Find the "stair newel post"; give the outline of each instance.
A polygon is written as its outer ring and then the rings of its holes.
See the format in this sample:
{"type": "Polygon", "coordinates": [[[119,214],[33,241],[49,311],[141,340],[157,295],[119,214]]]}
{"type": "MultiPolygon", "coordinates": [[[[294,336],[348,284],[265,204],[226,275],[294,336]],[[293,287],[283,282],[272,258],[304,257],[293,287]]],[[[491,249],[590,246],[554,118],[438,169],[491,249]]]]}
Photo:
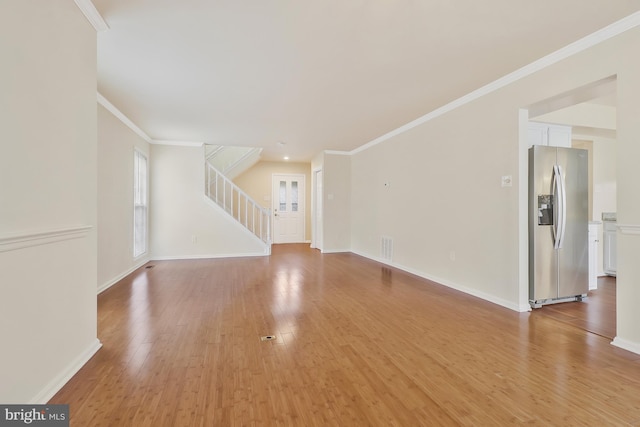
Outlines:
{"type": "Polygon", "coordinates": [[[226,192],[227,194],[226,187],[227,185],[225,176],[222,181],[223,183],[223,206],[225,210],[227,210],[226,197],[226,192]]]}
{"type": "Polygon", "coordinates": [[[255,218],[256,212],[255,214],[256,206],[254,205],[252,205],[252,230],[254,233],[255,235],[255,228],[256,230],[255,223],[255,218]]]}
{"type": "Polygon", "coordinates": [[[218,173],[216,169],[215,174],[215,201],[219,203],[218,187],[219,179],[218,173]]]}

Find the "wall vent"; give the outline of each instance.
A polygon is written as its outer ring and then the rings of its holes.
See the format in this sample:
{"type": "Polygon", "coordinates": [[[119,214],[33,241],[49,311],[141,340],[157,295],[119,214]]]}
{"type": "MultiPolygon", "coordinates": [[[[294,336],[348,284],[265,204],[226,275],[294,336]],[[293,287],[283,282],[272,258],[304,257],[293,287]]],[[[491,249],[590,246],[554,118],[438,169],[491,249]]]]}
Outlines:
{"type": "Polygon", "coordinates": [[[393,250],[393,241],[391,237],[388,237],[382,236],[381,241],[381,258],[384,260],[390,261],[392,260],[393,250]]]}

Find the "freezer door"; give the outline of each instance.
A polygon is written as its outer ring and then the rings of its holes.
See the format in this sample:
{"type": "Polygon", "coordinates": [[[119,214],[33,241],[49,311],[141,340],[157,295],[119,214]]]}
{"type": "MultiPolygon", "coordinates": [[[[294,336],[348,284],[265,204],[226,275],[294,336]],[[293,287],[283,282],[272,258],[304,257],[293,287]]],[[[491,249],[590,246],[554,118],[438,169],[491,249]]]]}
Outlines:
{"type": "Polygon", "coordinates": [[[564,176],[566,204],[565,208],[566,220],[561,247],[558,251],[559,282],[558,297],[564,297],[584,294],[588,293],[588,162],[586,150],[557,148],[557,162],[561,167],[564,176]]]}
{"type": "MultiPolygon", "coordinates": [[[[558,298],[558,255],[554,247],[554,239],[555,215],[545,211],[540,204],[547,200],[553,205],[557,203],[554,193],[553,171],[556,164],[557,149],[553,147],[541,146],[533,146],[529,151],[529,271],[530,275],[529,284],[529,299],[535,301],[545,299],[558,298]]],[[[555,210],[555,206],[546,207],[551,211],[555,210]]]]}

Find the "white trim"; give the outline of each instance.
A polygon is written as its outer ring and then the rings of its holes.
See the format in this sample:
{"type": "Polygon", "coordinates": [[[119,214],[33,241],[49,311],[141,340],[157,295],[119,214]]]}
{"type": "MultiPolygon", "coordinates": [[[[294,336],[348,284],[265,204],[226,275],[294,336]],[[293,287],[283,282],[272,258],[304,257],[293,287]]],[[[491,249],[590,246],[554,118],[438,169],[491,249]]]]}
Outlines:
{"type": "Polygon", "coordinates": [[[182,141],[160,140],[150,140],[149,142],[154,145],[168,145],[172,146],[195,147],[201,147],[206,144],[204,142],[192,141],[182,141]]]}
{"type": "Polygon", "coordinates": [[[60,229],[56,229],[34,232],[24,232],[7,234],[0,237],[0,252],[5,252],[30,247],[54,243],[67,240],[85,237],[93,226],[76,226],[60,229]]]}
{"type": "Polygon", "coordinates": [[[520,108],[518,112],[519,139],[518,148],[518,258],[518,293],[519,311],[528,311],[522,308],[531,309],[529,303],[529,236],[528,232],[529,222],[529,211],[528,206],[529,200],[528,185],[529,181],[528,176],[528,135],[529,113],[527,109],[520,108]]]}
{"type": "Polygon", "coordinates": [[[87,19],[97,32],[101,32],[105,31],[109,29],[109,27],[93,3],[89,0],[74,0],[76,4],[81,11],[87,19]]]}
{"type": "Polygon", "coordinates": [[[118,282],[149,262],[149,258],[145,257],[141,262],[139,262],[131,268],[125,272],[99,286],[97,290],[97,295],[103,292],[118,282]]]}
{"type": "Polygon", "coordinates": [[[162,256],[152,256],[150,260],[151,261],[182,260],[199,259],[207,259],[230,258],[255,257],[260,257],[269,256],[269,254],[265,252],[261,253],[250,253],[228,254],[210,254],[188,255],[162,256]]]}
{"type": "Polygon", "coordinates": [[[460,285],[425,273],[405,266],[397,263],[387,261],[377,257],[370,256],[367,254],[357,251],[350,251],[355,254],[369,259],[401,270],[436,283],[484,300],[518,312],[530,311],[530,307],[527,303],[526,307],[501,298],[460,285]]]}
{"type": "Polygon", "coordinates": [[[311,170],[311,198],[310,202],[311,210],[311,238],[310,247],[316,249],[321,249],[322,244],[322,239],[319,239],[318,226],[319,223],[318,218],[318,199],[323,195],[318,193],[318,179],[317,175],[323,171],[321,166],[311,170]]]}
{"type": "Polygon", "coordinates": [[[640,25],[640,12],[636,12],[574,42],[525,66],[436,109],[429,113],[381,136],[349,152],[350,155],[361,152],[440,116],[515,82],[587,49],[625,32],[640,25]]]}
{"type": "Polygon", "coordinates": [[[615,337],[611,344],[615,346],[634,353],[639,354],[640,354],[640,344],[638,343],[623,339],[619,337],[615,337]]]}
{"type": "Polygon", "coordinates": [[[324,150],[323,152],[324,154],[337,155],[343,155],[348,156],[352,154],[353,152],[354,151],[349,152],[349,151],[328,150],[324,150]]]}
{"type": "Polygon", "coordinates": [[[619,231],[623,234],[638,235],[640,235],[640,225],[634,224],[617,224],[617,227],[619,231]]]}
{"type": "Polygon", "coordinates": [[[152,142],[151,138],[125,115],[116,107],[102,95],[97,91],[97,102],[110,112],[124,124],[148,143],[152,142]]]}
{"type": "Polygon", "coordinates": [[[321,253],[325,254],[342,253],[350,253],[351,251],[351,249],[320,249],[321,253]]]}
{"type": "Polygon", "coordinates": [[[83,367],[95,354],[102,346],[102,343],[97,338],[62,371],[37,394],[30,402],[32,404],[45,404],[83,367]]]}

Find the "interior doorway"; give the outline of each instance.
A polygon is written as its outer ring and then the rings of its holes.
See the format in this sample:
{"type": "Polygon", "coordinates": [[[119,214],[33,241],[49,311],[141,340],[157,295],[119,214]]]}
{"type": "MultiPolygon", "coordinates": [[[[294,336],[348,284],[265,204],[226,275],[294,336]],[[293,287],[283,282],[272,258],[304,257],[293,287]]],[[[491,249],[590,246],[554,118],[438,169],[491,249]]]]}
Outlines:
{"type": "MultiPolygon", "coordinates": [[[[589,220],[591,224],[598,223],[597,252],[597,289],[590,288],[587,299],[583,302],[555,304],[546,306],[536,311],[536,315],[549,315],[565,321],[590,332],[610,338],[615,338],[616,318],[616,281],[603,266],[604,226],[602,214],[616,211],[616,135],[617,81],[615,75],[540,102],[521,111],[520,120],[520,165],[521,193],[520,206],[521,242],[528,242],[527,187],[528,176],[527,151],[530,145],[527,136],[527,127],[530,120],[542,123],[571,126],[571,147],[586,149],[589,153],[589,220]]],[[[521,306],[528,296],[528,276],[521,274],[520,300],[521,306]]],[[[526,257],[520,257],[521,272],[528,272],[528,266],[525,265],[526,257]]]]}

